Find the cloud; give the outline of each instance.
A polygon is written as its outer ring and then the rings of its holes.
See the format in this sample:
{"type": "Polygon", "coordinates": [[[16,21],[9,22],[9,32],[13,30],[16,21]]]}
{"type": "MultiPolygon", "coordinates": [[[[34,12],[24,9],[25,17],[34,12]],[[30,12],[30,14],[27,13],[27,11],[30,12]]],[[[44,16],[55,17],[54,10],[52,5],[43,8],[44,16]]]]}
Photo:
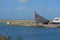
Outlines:
{"type": "Polygon", "coordinates": [[[40,4],[38,8],[39,11],[40,9],[40,13],[41,12],[44,13],[42,12],[47,13],[55,13],[60,12],[60,9],[56,7],[45,7],[44,5],[40,4]]]}
{"type": "Polygon", "coordinates": [[[44,10],[44,6],[40,4],[39,8],[40,10],[44,10]]]}
{"type": "Polygon", "coordinates": [[[40,3],[39,8],[40,12],[45,12],[46,8],[41,4],[40,3]]]}
{"type": "Polygon", "coordinates": [[[44,10],[47,12],[58,12],[60,10],[57,8],[48,8],[44,10]]]}
{"type": "Polygon", "coordinates": [[[48,8],[44,11],[50,12],[54,10],[53,8],[48,8]]]}
{"type": "Polygon", "coordinates": [[[0,8],[2,6],[2,2],[0,2],[0,8]]]}
{"type": "Polygon", "coordinates": [[[17,0],[22,3],[29,1],[27,0],[17,0]]]}
{"type": "Polygon", "coordinates": [[[16,9],[19,11],[25,11],[27,9],[24,7],[20,7],[16,9]]]}
{"type": "Polygon", "coordinates": [[[60,10],[57,8],[54,10],[58,12],[60,10]]]}

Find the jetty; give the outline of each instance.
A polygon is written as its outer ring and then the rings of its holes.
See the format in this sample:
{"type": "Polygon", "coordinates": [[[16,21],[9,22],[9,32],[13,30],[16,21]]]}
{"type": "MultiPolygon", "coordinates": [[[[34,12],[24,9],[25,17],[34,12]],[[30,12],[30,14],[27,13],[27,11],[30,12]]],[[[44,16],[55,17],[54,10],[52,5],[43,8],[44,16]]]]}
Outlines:
{"type": "Polygon", "coordinates": [[[47,24],[38,23],[37,25],[35,20],[0,20],[0,23],[4,23],[9,26],[28,26],[26,27],[31,26],[36,27],[37,26],[42,27],[46,28],[44,27],[49,28],[60,27],[60,24],[49,24],[51,23],[47,24]]]}

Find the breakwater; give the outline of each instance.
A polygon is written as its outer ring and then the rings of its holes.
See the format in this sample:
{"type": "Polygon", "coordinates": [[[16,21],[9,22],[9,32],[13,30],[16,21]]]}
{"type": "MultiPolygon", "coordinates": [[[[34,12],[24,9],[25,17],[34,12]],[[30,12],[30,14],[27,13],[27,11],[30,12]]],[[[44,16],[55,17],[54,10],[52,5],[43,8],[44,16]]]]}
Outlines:
{"type": "Polygon", "coordinates": [[[36,26],[35,20],[0,20],[0,23],[6,23],[6,25],[8,21],[9,23],[7,24],[11,25],[20,26],[36,26]]]}
{"type": "Polygon", "coordinates": [[[35,26],[39,27],[43,27],[44,29],[44,27],[51,28],[58,28],[56,27],[60,28],[60,24],[46,24],[38,23],[37,26],[35,20],[0,20],[0,24],[1,23],[11,26],[31,26],[35,27],[35,26]]]}

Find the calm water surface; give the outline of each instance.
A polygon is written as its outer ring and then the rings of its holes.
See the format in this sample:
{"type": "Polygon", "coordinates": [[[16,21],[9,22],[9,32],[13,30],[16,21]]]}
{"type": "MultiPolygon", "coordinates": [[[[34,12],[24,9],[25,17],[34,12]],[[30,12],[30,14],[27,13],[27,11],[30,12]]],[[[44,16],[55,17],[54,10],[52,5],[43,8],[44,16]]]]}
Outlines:
{"type": "Polygon", "coordinates": [[[35,27],[31,27],[19,26],[12,26],[4,25],[0,25],[0,34],[4,35],[5,36],[10,36],[11,38],[11,40],[16,40],[20,37],[24,40],[60,40],[60,28],[43,28],[35,27]]]}

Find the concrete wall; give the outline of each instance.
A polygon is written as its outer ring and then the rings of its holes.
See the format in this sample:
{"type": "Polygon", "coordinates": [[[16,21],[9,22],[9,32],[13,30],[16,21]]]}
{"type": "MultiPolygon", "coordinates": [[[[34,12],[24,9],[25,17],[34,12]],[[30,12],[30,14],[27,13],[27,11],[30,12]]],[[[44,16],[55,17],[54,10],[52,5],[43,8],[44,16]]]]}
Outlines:
{"type": "Polygon", "coordinates": [[[5,23],[9,22],[10,24],[8,25],[15,25],[26,26],[35,26],[36,25],[35,20],[0,20],[0,23],[5,23]]]}

